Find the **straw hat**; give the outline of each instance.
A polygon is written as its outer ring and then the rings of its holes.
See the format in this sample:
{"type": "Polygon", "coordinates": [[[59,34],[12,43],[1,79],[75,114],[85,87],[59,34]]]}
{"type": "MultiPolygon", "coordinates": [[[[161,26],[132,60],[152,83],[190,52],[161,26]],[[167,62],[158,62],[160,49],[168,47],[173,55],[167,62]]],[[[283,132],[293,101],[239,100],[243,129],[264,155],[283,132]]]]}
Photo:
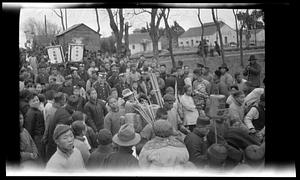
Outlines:
{"type": "Polygon", "coordinates": [[[127,88],[123,90],[122,93],[123,98],[127,97],[133,94],[133,92],[129,89],[127,88]]]}

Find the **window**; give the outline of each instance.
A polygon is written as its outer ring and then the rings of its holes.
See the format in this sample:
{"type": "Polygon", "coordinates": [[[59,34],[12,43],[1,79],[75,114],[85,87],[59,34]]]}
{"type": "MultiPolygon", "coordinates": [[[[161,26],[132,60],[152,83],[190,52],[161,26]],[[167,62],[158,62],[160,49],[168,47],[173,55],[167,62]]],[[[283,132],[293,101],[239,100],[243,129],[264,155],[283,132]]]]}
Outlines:
{"type": "Polygon", "coordinates": [[[186,44],[189,44],[189,41],[186,41],[186,44]]]}
{"type": "Polygon", "coordinates": [[[135,45],[132,45],[132,49],[135,49],[135,45]]]}
{"type": "Polygon", "coordinates": [[[180,44],[183,44],[183,42],[180,42],[180,44]]]}
{"type": "Polygon", "coordinates": [[[196,43],[198,43],[200,42],[196,40],[196,43]]]}

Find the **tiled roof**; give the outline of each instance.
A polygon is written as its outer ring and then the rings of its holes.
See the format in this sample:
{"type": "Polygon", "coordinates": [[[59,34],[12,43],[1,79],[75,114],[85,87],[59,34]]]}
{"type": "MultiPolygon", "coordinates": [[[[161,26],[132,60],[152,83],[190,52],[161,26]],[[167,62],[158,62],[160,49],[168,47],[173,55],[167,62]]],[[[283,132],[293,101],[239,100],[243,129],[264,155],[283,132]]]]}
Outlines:
{"type": "Polygon", "coordinates": [[[62,35],[72,30],[77,28],[82,25],[85,26],[91,30],[95,32],[95,33],[101,35],[94,30],[83,23],[79,23],[81,24],[76,24],[70,27],[64,31],[57,35],[55,36],[57,37],[62,35]]]}
{"type": "MultiPolygon", "coordinates": [[[[202,27],[200,26],[201,27],[196,27],[190,28],[179,37],[181,38],[192,37],[196,37],[201,36],[202,31],[202,27]]],[[[204,34],[202,35],[207,36],[212,35],[217,32],[217,30],[216,26],[214,22],[209,22],[211,23],[205,23],[203,24],[204,28],[204,34]]],[[[223,27],[221,26],[225,25],[225,23],[221,21],[220,22],[220,27],[223,27]]]]}

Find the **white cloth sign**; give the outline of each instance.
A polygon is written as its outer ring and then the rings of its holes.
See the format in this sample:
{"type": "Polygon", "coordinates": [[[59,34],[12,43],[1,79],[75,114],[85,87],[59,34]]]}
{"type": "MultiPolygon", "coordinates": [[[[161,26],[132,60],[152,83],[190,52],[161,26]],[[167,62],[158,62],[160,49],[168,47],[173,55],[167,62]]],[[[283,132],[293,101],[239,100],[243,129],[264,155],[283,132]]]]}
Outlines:
{"type": "Polygon", "coordinates": [[[63,63],[65,61],[63,53],[63,50],[61,46],[59,45],[55,46],[50,46],[46,47],[47,49],[48,56],[50,60],[50,63],[55,64],[59,63],[63,63]]]}
{"type": "Polygon", "coordinates": [[[83,61],[83,55],[84,45],[82,44],[69,44],[69,53],[68,51],[69,57],[69,61],[75,62],[79,62],[83,61]]]}

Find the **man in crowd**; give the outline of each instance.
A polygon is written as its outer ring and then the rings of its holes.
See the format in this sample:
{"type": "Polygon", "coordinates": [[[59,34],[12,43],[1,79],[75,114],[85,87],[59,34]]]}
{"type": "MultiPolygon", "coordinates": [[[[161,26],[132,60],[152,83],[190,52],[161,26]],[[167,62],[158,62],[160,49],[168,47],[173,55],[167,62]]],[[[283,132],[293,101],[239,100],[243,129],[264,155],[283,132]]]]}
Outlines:
{"type": "Polygon", "coordinates": [[[255,88],[261,87],[260,86],[260,81],[261,67],[257,62],[255,55],[251,55],[248,61],[250,61],[250,63],[245,69],[243,73],[244,76],[247,77],[247,81],[248,81],[252,82],[252,86],[255,88]]]}

